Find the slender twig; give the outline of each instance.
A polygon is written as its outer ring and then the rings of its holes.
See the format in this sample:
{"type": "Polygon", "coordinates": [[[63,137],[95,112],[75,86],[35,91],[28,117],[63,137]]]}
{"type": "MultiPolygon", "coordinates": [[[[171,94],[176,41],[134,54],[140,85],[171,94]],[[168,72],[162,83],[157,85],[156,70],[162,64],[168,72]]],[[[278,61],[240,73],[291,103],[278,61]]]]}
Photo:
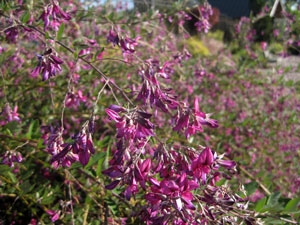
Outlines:
{"type": "Polygon", "coordinates": [[[55,112],[55,106],[53,93],[51,83],[49,79],[48,84],[49,82],[49,88],[51,100],[52,107],[52,111],[55,112]]]}
{"type": "MultiPolygon", "coordinates": [[[[61,114],[61,132],[63,132],[64,128],[64,112],[66,107],[66,103],[68,96],[70,92],[71,87],[71,83],[73,79],[73,68],[70,72],[69,78],[68,81],[67,91],[64,98],[62,111],[61,114]]],[[[77,59],[73,67],[74,69],[77,62],[77,59]]]]}
{"type": "MultiPolygon", "coordinates": [[[[92,63],[86,59],[82,56],[79,56],[78,58],[89,65],[91,67],[104,79],[105,79],[106,81],[110,79],[101,71],[92,63]]],[[[111,81],[109,81],[109,84],[116,88],[129,103],[133,106],[135,106],[134,104],[129,98],[123,90],[123,89],[118,86],[118,85],[111,81]]],[[[67,46],[63,43],[61,41],[55,40],[54,40],[55,42],[73,54],[75,53],[75,51],[67,46]]],[[[36,31],[44,36],[46,36],[45,32],[42,31],[34,26],[30,25],[28,25],[28,27],[36,31]]],[[[26,27],[18,21],[17,21],[21,26],[26,27]]]]}
{"type": "Polygon", "coordinates": [[[6,94],[6,88],[4,75],[1,69],[0,72],[1,70],[1,75],[3,82],[3,89],[2,94],[3,92],[4,96],[5,103],[9,103],[8,102],[6,94]]]}
{"type": "Polygon", "coordinates": [[[93,106],[93,110],[92,114],[94,115],[96,108],[98,102],[100,98],[100,96],[104,90],[106,86],[107,84],[108,86],[109,81],[108,79],[100,90],[97,95],[96,101],[95,101],[93,106]]]}
{"type": "Polygon", "coordinates": [[[71,209],[72,221],[72,225],[76,224],[74,222],[74,214],[73,207],[72,194],[71,190],[70,181],[68,185],[69,192],[69,196],[71,203],[71,209]]]}
{"type": "Polygon", "coordinates": [[[87,218],[89,210],[90,205],[88,204],[87,203],[86,209],[83,216],[83,225],[86,225],[87,223],[87,218]]]}
{"type": "Polygon", "coordinates": [[[23,147],[29,143],[29,140],[26,141],[26,142],[20,145],[15,148],[14,147],[14,151],[18,149],[23,147]]]}
{"type": "Polygon", "coordinates": [[[106,60],[115,61],[124,62],[122,63],[133,65],[133,64],[124,60],[115,58],[103,58],[98,61],[101,61],[106,60]]]}
{"type": "Polygon", "coordinates": [[[242,172],[246,174],[247,176],[253,180],[255,180],[263,191],[269,196],[271,195],[271,192],[257,179],[251,174],[243,167],[240,165],[239,168],[242,172]]]}
{"type": "Polygon", "coordinates": [[[0,134],[0,140],[1,138],[5,139],[9,139],[20,142],[29,142],[26,144],[28,144],[35,147],[37,146],[35,145],[39,142],[36,140],[24,138],[20,138],[13,136],[2,134],[0,134]]]}
{"type": "MultiPolygon", "coordinates": [[[[78,168],[78,170],[79,172],[84,174],[85,175],[89,178],[96,182],[99,185],[104,188],[106,187],[99,181],[94,177],[87,173],[87,172],[80,168],[78,168]]],[[[126,200],[116,193],[112,191],[112,193],[111,191],[112,195],[116,197],[124,203],[129,207],[131,208],[131,205],[126,200]]]]}

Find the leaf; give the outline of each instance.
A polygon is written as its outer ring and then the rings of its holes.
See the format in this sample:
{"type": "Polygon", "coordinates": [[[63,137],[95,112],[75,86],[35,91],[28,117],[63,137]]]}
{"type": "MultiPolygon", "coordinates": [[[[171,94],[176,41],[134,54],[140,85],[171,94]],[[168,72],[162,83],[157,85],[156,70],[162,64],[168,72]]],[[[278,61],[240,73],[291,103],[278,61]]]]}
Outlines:
{"type": "Polygon", "coordinates": [[[247,184],[245,184],[245,190],[246,190],[248,195],[251,195],[252,194],[257,190],[258,186],[257,182],[253,181],[254,182],[251,182],[247,184]]]}
{"type": "Polygon", "coordinates": [[[51,194],[52,195],[48,195],[48,191],[47,193],[46,191],[41,201],[42,204],[51,204],[55,199],[55,195],[51,194]]]}
{"type": "Polygon", "coordinates": [[[3,125],[3,129],[9,134],[7,135],[14,136],[13,134],[18,133],[18,132],[20,129],[20,123],[19,125],[18,121],[12,121],[8,123],[4,126],[3,125]]]}
{"type": "Polygon", "coordinates": [[[96,176],[99,177],[102,173],[102,166],[105,159],[105,157],[101,158],[98,162],[96,173],[96,176]]]}
{"type": "Polygon", "coordinates": [[[108,146],[108,145],[110,141],[110,136],[105,136],[99,143],[99,147],[102,148],[108,146]]]}
{"type": "Polygon", "coordinates": [[[7,172],[12,170],[13,169],[8,166],[9,165],[4,164],[0,164],[0,174],[3,175],[7,172]]]}
{"type": "Polygon", "coordinates": [[[266,203],[267,198],[265,197],[261,199],[256,203],[255,207],[255,211],[260,212],[265,205],[266,203]]]}
{"type": "Polygon", "coordinates": [[[96,163],[101,159],[104,159],[106,155],[106,152],[100,152],[102,153],[95,154],[91,159],[87,165],[86,164],[85,169],[89,168],[90,167],[96,163]]]}
{"type": "Polygon", "coordinates": [[[77,60],[78,59],[79,51],[80,50],[76,50],[76,52],[75,50],[73,54],[75,59],[77,60]]]}
{"type": "Polygon", "coordinates": [[[45,31],[45,38],[47,39],[49,39],[53,40],[53,39],[47,31],[45,31]]]}
{"type": "Polygon", "coordinates": [[[95,53],[92,58],[91,62],[94,62],[96,58],[100,53],[104,51],[104,47],[103,47],[95,53]]]}
{"type": "Polygon", "coordinates": [[[64,23],[62,23],[59,28],[58,32],[57,33],[57,40],[61,40],[64,30],[65,26],[64,23]]]}
{"type": "Polygon", "coordinates": [[[21,192],[25,194],[31,191],[34,187],[36,185],[32,184],[29,184],[31,183],[27,180],[25,181],[20,185],[20,189],[23,191],[21,192]]]}
{"type": "Polygon", "coordinates": [[[115,16],[114,12],[111,12],[110,15],[109,14],[107,18],[111,21],[113,22],[114,20],[114,16],[115,16]]]}
{"type": "Polygon", "coordinates": [[[267,218],[265,219],[264,220],[265,224],[284,224],[284,222],[282,220],[274,218],[267,218]]]}
{"type": "Polygon", "coordinates": [[[72,164],[70,168],[71,169],[75,169],[83,167],[81,166],[83,165],[79,162],[76,162],[72,164]]]}
{"type": "Polygon", "coordinates": [[[27,11],[23,13],[20,19],[22,23],[25,23],[23,24],[27,23],[30,18],[30,14],[29,11],[27,11]]]}
{"type": "Polygon", "coordinates": [[[17,180],[15,174],[11,172],[9,172],[7,173],[9,177],[13,183],[16,183],[17,180]]]}
{"type": "Polygon", "coordinates": [[[287,203],[285,207],[284,212],[296,212],[298,210],[298,206],[300,203],[300,198],[296,198],[292,199],[287,203]]]}
{"type": "Polygon", "coordinates": [[[272,193],[269,197],[267,202],[267,206],[274,206],[278,204],[278,201],[281,195],[281,193],[279,192],[274,192],[276,193],[272,193]]]}
{"type": "Polygon", "coordinates": [[[32,135],[33,128],[36,122],[37,121],[33,121],[32,123],[31,121],[30,127],[29,125],[28,131],[26,135],[27,138],[30,139],[31,139],[32,135]]]}
{"type": "Polygon", "coordinates": [[[226,179],[220,179],[220,180],[216,182],[216,186],[218,186],[218,187],[223,185],[226,181],[226,179]]]}
{"type": "Polygon", "coordinates": [[[290,80],[286,82],[285,85],[289,87],[292,87],[294,85],[294,81],[292,80],[290,80]]]}

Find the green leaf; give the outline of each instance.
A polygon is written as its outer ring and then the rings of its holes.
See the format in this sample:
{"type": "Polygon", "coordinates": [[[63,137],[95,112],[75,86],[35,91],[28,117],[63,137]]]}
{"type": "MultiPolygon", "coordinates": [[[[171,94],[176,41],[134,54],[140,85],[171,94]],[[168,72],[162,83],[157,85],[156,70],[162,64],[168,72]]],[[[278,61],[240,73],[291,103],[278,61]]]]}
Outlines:
{"type": "Polygon", "coordinates": [[[104,157],[102,158],[98,161],[98,163],[96,172],[96,176],[99,177],[101,175],[102,171],[102,166],[105,159],[105,157],[104,157]]]}
{"type": "Polygon", "coordinates": [[[83,165],[79,162],[76,162],[72,164],[70,168],[71,169],[75,169],[83,167],[81,166],[83,165]]]}
{"type": "Polygon", "coordinates": [[[20,128],[20,123],[19,125],[18,121],[12,121],[8,123],[2,128],[7,131],[10,136],[13,136],[13,134],[18,133],[18,132],[20,128]]]}
{"type": "Polygon", "coordinates": [[[267,198],[265,197],[261,199],[256,203],[255,207],[255,211],[260,212],[265,205],[266,203],[267,198]]]}
{"type": "Polygon", "coordinates": [[[57,33],[57,40],[61,40],[64,30],[65,26],[64,23],[62,23],[59,28],[58,32],[57,33]]]}
{"type": "Polygon", "coordinates": [[[103,158],[104,159],[106,155],[106,152],[100,152],[102,153],[95,154],[91,159],[87,165],[86,164],[85,169],[89,168],[90,167],[96,163],[101,159],[103,158]]]}
{"type": "Polygon", "coordinates": [[[222,186],[226,181],[226,179],[220,179],[217,183],[216,181],[216,186],[222,186]]]}
{"type": "Polygon", "coordinates": [[[55,199],[55,195],[53,194],[49,195],[48,192],[45,192],[45,193],[41,201],[42,204],[51,204],[55,199]]]}
{"type": "Polygon", "coordinates": [[[128,93],[132,93],[132,90],[130,88],[126,88],[125,90],[124,88],[124,92],[128,93]]]}
{"type": "Polygon", "coordinates": [[[7,172],[12,170],[13,169],[8,166],[9,165],[1,164],[0,164],[0,174],[2,175],[6,173],[7,172]]]}
{"type": "Polygon", "coordinates": [[[25,194],[29,192],[33,189],[35,185],[33,184],[29,184],[31,183],[27,180],[23,182],[20,186],[20,188],[22,192],[23,193],[25,194]]]}
{"type": "Polygon", "coordinates": [[[253,181],[254,182],[251,182],[247,184],[245,184],[245,189],[247,192],[247,194],[248,196],[252,194],[257,190],[258,186],[257,182],[253,181]]]}
{"type": "Polygon", "coordinates": [[[25,11],[22,15],[20,19],[22,23],[25,23],[23,24],[27,23],[30,18],[30,14],[29,11],[25,11]]]}
{"type": "Polygon", "coordinates": [[[284,222],[282,220],[274,218],[267,218],[265,219],[264,220],[265,224],[284,224],[284,222]]]}
{"type": "Polygon", "coordinates": [[[17,180],[15,174],[11,172],[9,172],[7,173],[9,177],[12,181],[14,183],[16,183],[17,180]]]}
{"type": "Polygon", "coordinates": [[[103,47],[95,53],[92,58],[91,62],[94,62],[96,58],[100,53],[104,51],[104,47],[103,47]]]}
{"type": "Polygon", "coordinates": [[[110,136],[106,136],[99,142],[99,146],[100,148],[107,147],[110,141],[110,136]]]}
{"type": "Polygon", "coordinates": [[[52,38],[46,30],[45,32],[45,38],[48,39],[52,39],[52,38]]]}
{"type": "Polygon", "coordinates": [[[285,85],[289,87],[292,87],[294,85],[294,81],[292,80],[290,80],[286,82],[285,85]]]}
{"type": "Polygon", "coordinates": [[[278,201],[281,195],[281,193],[279,192],[274,192],[276,193],[272,193],[269,197],[267,203],[268,206],[273,206],[278,204],[278,201]]]}
{"type": "Polygon", "coordinates": [[[77,49],[76,52],[75,50],[73,54],[75,59],[77,60],[78,59],[79,51],[77,49]]]}
{"type": "Polygon", "coordinates": [[[300,203],[300,196],[299,198],[295,198],[290,200],[285,207],[284,212],[296,212],[298,210],[298,206],[300,203]]]}
{"type": "Polygon", "coordinates": [[[26,135],[27,138],[30,139],[31,139],[32,135],[33,128],[35,123],[35,121],[33,121],[32,123],[31,121],[30,127],[29,125],[28,131],[26,135]]]}
{"type": "Polygon", "coordinates": [[[113,22],[114,20],[114,16],[115,16],[114,12],[111,12],[109,16],[107,18],[111,21],[113,22]]]}

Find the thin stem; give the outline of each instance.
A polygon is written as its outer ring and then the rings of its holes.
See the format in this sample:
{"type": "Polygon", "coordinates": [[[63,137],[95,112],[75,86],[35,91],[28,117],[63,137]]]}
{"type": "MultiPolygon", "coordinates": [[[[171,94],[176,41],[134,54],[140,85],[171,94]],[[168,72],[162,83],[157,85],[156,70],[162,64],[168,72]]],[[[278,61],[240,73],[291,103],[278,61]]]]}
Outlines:
{"type": "Polygon", "coordinates": [[[241,166],[239,166],[239,169],[243,172],[249,177],[253,180],[255,180],[263,191],[269,196],[271,195],[271,192],[257,179],[244,168],[241,166]]]}
{"type": "MultiPolygon", "coordinates": [[[[84,174],[89,178],[96,182],[99,185],[104,188],[106,187],[94,177],[89,174],[83,170],[79,168],[78,169],[79,172],[84,174]]],[[[115,192],[111,192],[113,196],[117,197],[120,200],[127,205],[127,207],[131,208],[131,206],[126,200],[116,193],[115,192]]]]}
{"type": "MultiPolygon", "coordinates": [[[[135,105],[129,98],[123,90],[123,89],[118,86],[118,85],[111,81],[110,81],[108,77],[92,63],[83,57],[81,56],[78,57],[78,58],[89,65],[90,66],[102,77],[107,81],[108,80],[109,80],[109,84],[116,88],[117,90],[121,92],[122,96],[133,106],[135,106],[135,105]]],[[[73,54],[75,53],[75,51],[67,46],[61,42],[57,40],[54,40],[55,42],[73,54]]],[[[45,33],[34,26],[30,25],[27,26],[32,29],[33,29],[44,36],[46,35],[45,33]]],[[[18,21],[17,21],[21,26],[25,26],[18,21]]]]}
{"type": "Polygon", "coordinates": [[[97,104],[100,98],[100,96],[104,90],[106,86],[107,84],[108,86],[109,80],[107,80],[99,92],[98,92],[96,100],[94,103],[93,110],[92,114],[94,115],[97,104]]]}
{"type": "Polygon", "coordinates": [[[101,61],[106,60],[115,61],[124,62],[122,63],[133,65],[133,64],[124,60],[115,58],[103,58],[99,60],[101,61]]]}
{"type": "MultiPolygon", "coordinates": [[[[63,102],[63,106],[61,114],[61,132],[63,132],[64,128],[64,112],[66,107],[66,103],[68,96],[68,95],[70,92],[71,87],[71,83],[73,79],[73,68],[70,72],[70,76],[68,82],[67,91],[63,102]]],[[[75,66],[77,62],[78,61],[76,61],[73,67],[74,69],[75,67],[75,66]]]]}
{"type": "Polygon", "coordinates": [[[1,69],[0,72],[1,70],[1,75],[3,82],[3,91],[5,103],[9,103],[8,102],[6,94],[6,88],[4,75],[1,69]]]}
{"type": "Polygon", "coordinates": [[[69,196],[71,203],[71,209],[72,221],[72,225],[76,224],[74,222],[74,214],[73,207],[72,194],[71,190],[70,181],[68,185],[69,192],[69,196]]]}
{"type": "Polygon", "coordinates": [[[55,107],[54,98],[52,90],[52,85],[51,87],[50,79],[49,81],[48,84],[49,82],[49,87],[51,100],[52,108],[53,112],[55,112],[55,107]]]}

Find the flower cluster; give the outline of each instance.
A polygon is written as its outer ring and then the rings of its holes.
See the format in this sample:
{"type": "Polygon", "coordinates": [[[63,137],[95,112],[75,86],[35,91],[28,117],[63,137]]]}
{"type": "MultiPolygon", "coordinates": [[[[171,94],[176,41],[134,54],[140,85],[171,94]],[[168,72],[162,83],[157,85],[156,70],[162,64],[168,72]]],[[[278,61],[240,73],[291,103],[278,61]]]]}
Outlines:
{"type": "MultiPolygon", "coordinates": [[[[149,204],[145,206],[139,211],[141,217],[149,223],[158,224],[166,224],[171,222],[176,225],[179,221],[190,222],[194,221],[199,215],[195,210],[199,207],[197,201],[204,205],[210,205],[219,204],[231,205],[235,203],[245,201],[241,198],[233,199],[229,194],[219,195],[215,193],[221,191],[214,183],[222,176],[229,179],[231,176],[219,171],[219,167],[223,167],[230,171],[234,171],[236,163],[232,161],[222,160],[222,158],[208,148],[203,149],[200,154],[194,149],[179,149],[177,145],[168,150],[164,145],[160,145],[155,149],[147,151],[154,152],[153,159],[147,158],[143,160],[133,157],[134,153],[127,149],[119,143],[117,144],[118,152],[122,151],[126,156],[120,159],[120,154],[114,156],[110,163],[111,167],[103,171],[103,174],[116,179],[105,188],[111,190],[118,186],[125,186],[124,197],[128,200],[139,192],[139,185],[146,193],[144,197],[149,204]],[[203,195],[199,194],[195,195],[193,191],[201,187],[203,195]],[[188,160],[184,153],[185,151],[191,161],[188,160]],[[156,179],[159,177],[163,179],[156,179]]],[[[208,217],[214,216],[213,213],[208,213],[200,210],[200,218],[203,217],[205,221],[210,220],[208,217]]],[[[220,211],[216,214],[222,213],[220,211]]]]}
{"type": "Polygon", "coordinates": [[[66,101],[66,107],[77,109],[77,108],[80,104],[80,102],[86,102],[87,98],[88,97],[84,96],[82,91],[80,90],[79,89],[76,93],[76,91],[72,91],[72,92],[68,94],[66,101]]]}
{"type": "Polygon", "coordinates": [[[64,167],[70,167],[73,162],[79,161],[82,165],[86,165],[89,161],[90,155],[96,153],[93,146],[92,135],[92,122],[86,122],[83,126],[82,130],[71,138],[74,140],[71,142],[65,143],[62,136],[62,129],[54,129],[51,127],[42,127],[45,131],[43,136],[44,142],[47,146],[46,150],[52,155],[51,161],[50,161],[52,165],[56,168],[60,165],[64,167]],[[50,136],[46,134],[50,132],[50,136]]]}
{"type": "MultiPolygon", "coordinates": [[[[141,217],[149,223],[158,224],[165,224],[171,222],[175,224],[182,222],[193,222],[199,215],[195,211],[199,205],[194,203],[197,199],[204,204],[209,204],[213,202],[218,202],[227,203],[229,194],[226,197],[216,196],[210,199],[200,199],[200,197],[195,198],[193,190],[201,188],[204,194],[208,193],[212,190],[218,192],[215,183],[220,177],[229,178],[232,176],[219,171],[221,166],[230,171],[234,171],[236,163],[232,161],[222,160],[222,156],[219,156],[209,148],[205,148],[199,153],[196,149],[174,146],[169,148],[162,143],[158,147],[153,148],[148,145],[149,137],[154,136],[153,130],[154,126],[149,120],[152,115],[135,109],[131,111],[120,106],[115,105],[111,105],[106,111],[110,118],[116,122],[117,134],[118,141],[112,158],[109,163],[110,167],[101,172],[114,180],[105,187],[110,190],[119,186],[124,188],[123,195],[128,201],[137,194],[141,188],[146,192],[145,197],[148,203],[139,212],[141,217]],[[152,157],[148,158],[149,153],[152,157]],[[156,179],[159,177],[163,179],[156,179]]],[[[198,98],[195,98],[193,111],[188,109],[175,119],[176,127],[173,129],[179,131],[186,128],[186,135],[194,134],[198,130],[202,130],[202,125],[208,125],[214,128],[218,126],[217,121],[210,119],[210,114],[206,114],[199,111],[199,107],[198,98]]],[[[158,84],[154,76],[150,77],[149,67],[145,79],[153,84],[158,84]]],[[[212,216],[214,213],[201,212],[202,221],[208,221],[207,217],[212,216]]],[[[159,68],[160,73],[164,74],[164,68],[159,68]]]]}
{"type": "Polygon", "coordinates": [[[217,120],[212,119],[209,117],[213,114],[208,114],[199,111],[199,104],[197,96],[194,100],[194,110],[192,111],[191,109],[187,108],[177,111],[177,114],[172,118],[174,125],[174,130],[177,131],[185,130],[185,134],[188,139],[191,135],[195,135],[197,131],[202,132],[203,130],[202,125],[208,125],[209,127],[216,128],[218,127],[218,123],[217,120]]]}
{"type": "Polygon", "coordinates": [[[213,15],[213,11],[210,5],[206,2],[204,5],[200,6],[199,5],[200,16],[199,21],[196,22],[195,25],[197,28],[197,29],[199,32],[204,31],[206,33],[207,33],[211,26],[209,20],[212,15],[213,15]]]}
{"type": "Polygon", "coordinates": [[[143,100],[144,104],[148,103],[151,107],[155,106],[160,109],[164,112],[168,112],[170,108],[171,109],[176,109],[179,103],[176,99],[176,97],[173,93],[172,89],[162,89],[158,80],[159,77],[166,79],[170,78],[166,71],[166,67],[170,64],[167,62],[160,68],[156,62],[152,60],[148,60],[146,66],[139,71],[140,76],[142,77],[143,83],[142,87],[137,97],[137,100],[143,100]]]}
{"type": "Polygon", "coordinates": [[[48,30],[47,29],[49,26],[57,30],[61,23],[61,19],[66,20],[70,20],[71,18],[71,16],[67,13],[64,12],[59,6],[58,2],[55,0],[50,2],[52,2],[53,3],[45,7],[43,12],[39,18],[39,21],[41,18],[44,22],[44,30],[48,30]],[[50,18],[52,19],[50,22],[50,18]]]}
{"type": "Polygon", "coordinates": [[[9,166],[10,167],[14,167],[14,163],[16,162],[18,163],[22,162],[23,158],[20,152],[10,151],[6,151],[4,155],[0,158],[2,158],[2,164],[5,164],[9,166]]]}
{"type": "Polygon", "coordinates": [[[114,30],[110,30],[107,38],[107,42],[113,44],[113,46],[117,46],[116,45],[120,47],[124,55],[125,54],[130,54],[135,52],[135,46],[139,45],[138,44],[137,42],[140,38],[139,36],[134,39],[133,39],[126,37],[125,38],[121,37],[120,37],[118,33],[113,31],[114,30]]]}
{"type": "Polygon", "coordinates": [[[110,108],[105,110],[106,112],[112,120],[116,121],[117,133],[117,138],[123,138],[123,137],[127,140],[131,140],[144,139],[150,136],[153,136],[153,130],[154,126],[149,120],[150,117],[151,119],[151,114],[145,112],[139,111],[128,112],[125,108],[119,106],[113,105],[111,105],[110,108]],[[127,112],[124,116],[120,116],[117,112],[127,112]]]}
{"type": "Polygon", "coordinates": [[[36,54],[38,58],[38,64],[32,72],[31,74],[33,77],[37,77],[41,72],[42,74],[42,80],[44,81],[49,79],[57,74],[57,71],[61,71],[62,70],[60,65],[64,62],[58,57],[51,52],[53,52],[51,48],[50,48],[41,55],[36,54]]]}
{"type": "Polygon", "coordinates": [[[15,27],[12,27],[5,30],[6,40],[10,41],[11,42],[15,43],[18,36],[18,29],[15,25],[15,27]]]}
{"type": "Polygon", "coordinates": [[[0,114],[1,115],[5,117],[5,120],[1,121],[0,124],[3,125],[7,124],[7,123],[12,121],[16,121],[20,122],[21,120],[19,116],[19,113],[17,113],[18,108],[17,104],[14,108],[14,109],[13,111],[8,103],[6,103],[4,107],[4,108],[0,114]]]}
{"type": "MultiPolygon", "coordinates": [[[[192,17],[190,15],[183,11],[179,11],[177,14],[178,18],[178,25],[181,26],[185,23],[185,21],[193,20],[192,19],[192,17]]],[[[170,22],[173,22],[171,21],[173,20],[169,19],[170,22]]]]}

